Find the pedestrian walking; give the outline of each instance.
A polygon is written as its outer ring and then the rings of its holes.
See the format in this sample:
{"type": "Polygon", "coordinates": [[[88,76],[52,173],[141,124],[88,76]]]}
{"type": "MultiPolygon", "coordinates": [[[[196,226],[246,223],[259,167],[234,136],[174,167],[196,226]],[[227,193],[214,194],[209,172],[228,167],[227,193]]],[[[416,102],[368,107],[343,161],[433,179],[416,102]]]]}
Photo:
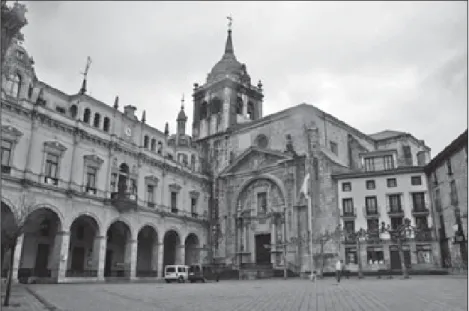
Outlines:
{"type": "Polygon", "coordinates": [[[336,263],[336,278],[338,283],[340,283],[340,279],[342,271],[342,260],[339,259],[341,258],[339,258],[336,263]]]}

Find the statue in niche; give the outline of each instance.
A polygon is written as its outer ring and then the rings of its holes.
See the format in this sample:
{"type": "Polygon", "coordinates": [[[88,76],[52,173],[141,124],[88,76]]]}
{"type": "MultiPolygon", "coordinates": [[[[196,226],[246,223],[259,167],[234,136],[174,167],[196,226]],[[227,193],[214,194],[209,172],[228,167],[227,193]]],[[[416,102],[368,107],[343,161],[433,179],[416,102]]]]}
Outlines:
{"type": "Polygon", "coordinates": [[[285,153],[288,153],[294,156],[298,155],[294,149],[293,142],[292,138],[290,134],[287,134],[286,137],[286,148],[285,153]]]}

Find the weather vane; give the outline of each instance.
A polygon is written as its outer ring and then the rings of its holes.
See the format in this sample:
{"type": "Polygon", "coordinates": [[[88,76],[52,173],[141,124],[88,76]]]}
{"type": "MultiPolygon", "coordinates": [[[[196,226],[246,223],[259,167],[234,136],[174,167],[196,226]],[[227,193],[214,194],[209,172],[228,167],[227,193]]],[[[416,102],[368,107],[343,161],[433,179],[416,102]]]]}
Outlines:
{"type": "Polygon", "coordinates": [[[87,62],[85,70],[82,74],[83,74],[86,79],[87,75],[87,74],[89,70],[90,66],[92,62],[91,58],[88,55],[87,60],[87,62]]]}
{"type": "Polygon", "coordinates": [[[181,104],[181,108],[184,109],[184,92],[182,95],[181,104]]]}
{"type": "Polygon", "coordinates": [[[228,24],[228,28],[231,32],[233,19],[231,15],[231,13],[228,17],[227,15],[227,19],[229,20],[228,24]]]}

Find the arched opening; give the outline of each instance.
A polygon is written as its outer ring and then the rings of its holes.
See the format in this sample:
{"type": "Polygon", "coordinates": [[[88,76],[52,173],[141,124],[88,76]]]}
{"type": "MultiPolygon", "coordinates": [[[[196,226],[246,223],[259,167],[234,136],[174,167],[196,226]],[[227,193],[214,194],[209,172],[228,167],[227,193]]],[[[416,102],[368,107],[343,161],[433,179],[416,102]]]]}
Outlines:
{"type": "Polygon", "coordinates": [[[84,111],[83,122],[87,123],[88,125],[90,122],[91,112],[89,108],[86,108],[84,111]]]}
{"type": "Polygon", "coordinates": [[[101,127],[100,126],[100,121],[101,117],[99,113],[95,113],[94,118],[93,126],[97,128],[101,127]]]}
{"type": "Polygon", "coordinates": [[[74,118],[77,116],[78,109],[76,105],[72,105],[69,110],[70,114],[71,117],[74,118]]]}
{"type": "Polygon", "coordinates": [[[7,273],[10,266],[10,262],[11,252],[14,246],[14,239],[16,234],[18,230],[16,219],[13,213],[11,208],[6,203],[2,201],[1,204],[1,267],[1,277],[3,278],[7,277],[7,273]]]}
{"type": "Polygon", "coordinates": [[[126,163],[122,163],[119,168],[118,187],[118,193],[123,194],[127,192],[127,183],[129,172],[129,168],[127,164],[126,163]]]}
{"type": "Polygon", "coordinates": [[[144,137],[144,148],[147,149],[149,148],[149,137],[150,136],[146,135],[144,137]]]}
{"type": "Polygon", "coordinates": [[[99,227],[95,219],[86,215],[82,215],[74,220],[70,228],[70,242],[66,276],[69,277],[96,277],[97,275],[99,258],[99,240],[96,239],[99,233],[99,227]]]}
{"type": "Polygon", "coordinates": [[[156,139],[152,138],[154,139],[151,139],[151,151],[156,151],[156,139]]]}
{"type": "Polygon", "coordinates": [[[202,120],[206,118],[207,118],[208,112],[208,105],[206,101],[202,102],[202,103],[200,107],[200,119],[202,120]]]}
{"type": "Polygon", "coordinates": [[[60,261],[62,244],[62,237],[57,234],[62,231],[62,225],[58,216],[55,212],[47,208],[39,208],[28,215],[24,225],[24,234],[19,271],[18,272],[18,279],[26,279],[30,277],[45,278],[50,278],[57,275],[60,261]]]}
{"type": "Polygon", "coordinates": [[[20,93],[21,86],[22,80],[21,76],[19,74],[15,74],[10,77],[11,85],[9,89],[9,95],[14,97],[17,98],[19,97],[20,93]]]}
{"type": "Polygon", "coordinates": [[[164,239],[163,244],[164,242],[164,256],[163,263],[164,267],[168,265],[173,265],[178,263],[182,263],[183,258],[181,258],[180,250],[181,244],[180,238],[177,232],[173,230],[170,230],[165,233],[164,239]]]}
{"type": "Polygon", "coordinates": [[[239,115],[243,115],[243,101],[241,97],[237,97],[236,110],[236,114],[239,115]]]}
{"type": "Polygon", "coordinates": [[[163,145],[161,141],[158,141],[158,148],[157,153],[161,155],[162,153],[163,145]]]}
{"type": "Polygon", "coordinates": [[[129,227],[121,221],[115,221],[109,228],[106,235],[107,241],[106,253],[104,271],[104,277],[130,277],[131,244],[131,232],[129,227]]]}
{"type": "Polygon", "coordinates": [[[104,117],[103,125],[103,129],[105,132],[109,132],[110,128],[110,119],[108,117],[104,117]]]}
{"type": "Polygon", "coordinates": [[[156,277],[157,275],[158,242],[157,233],[153,227],[149,226],[145,226],[138,232],[137,261],[136,276],[141,277],[156,277]]]}
{"type": "Polygon", "coordinates": [[[249,102],[247,108],[247,113],[250,120],[255,120],[255,113],[254,104],[251,102],[249,102]]]}
{"type": "Polygon", "coordinates": [[[210,104],[211,108],[211,114],[216,114],[221,112],[222,106],[222,102],[219,98],[216,98],[212,99],[210,104]]]}
{"type": "Polygon", "coordinates": [[[199,240],[197,236],[192,233],[187,236],[187,237],[185,241],[185,263],[186,265],[190,265],[199,264],[199,240]]]}

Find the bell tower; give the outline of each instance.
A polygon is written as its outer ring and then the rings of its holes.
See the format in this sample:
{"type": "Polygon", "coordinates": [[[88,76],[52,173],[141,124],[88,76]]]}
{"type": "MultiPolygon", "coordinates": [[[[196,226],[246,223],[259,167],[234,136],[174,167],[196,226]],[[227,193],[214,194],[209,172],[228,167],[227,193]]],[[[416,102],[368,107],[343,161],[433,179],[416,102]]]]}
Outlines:
{"type": "Polygon", "coordinates": [[[260,81],[257,86],[251,85],[251,79],[247,71],[246,65],[239,62],[234,53],[232,34],[232,20],[230,16],[229,19],[228,29],[224,52],[221,60],[217,62],[208,75],[205,83],[202,85],[195,83],[193,93],[194,108],[193,115],[193,126],[192,131],[194,140],[199,140],[225,133],[231,128],[236,125],[250,122],[262,118],[262,110],[263,94],[262,85],[260,81]]]}

